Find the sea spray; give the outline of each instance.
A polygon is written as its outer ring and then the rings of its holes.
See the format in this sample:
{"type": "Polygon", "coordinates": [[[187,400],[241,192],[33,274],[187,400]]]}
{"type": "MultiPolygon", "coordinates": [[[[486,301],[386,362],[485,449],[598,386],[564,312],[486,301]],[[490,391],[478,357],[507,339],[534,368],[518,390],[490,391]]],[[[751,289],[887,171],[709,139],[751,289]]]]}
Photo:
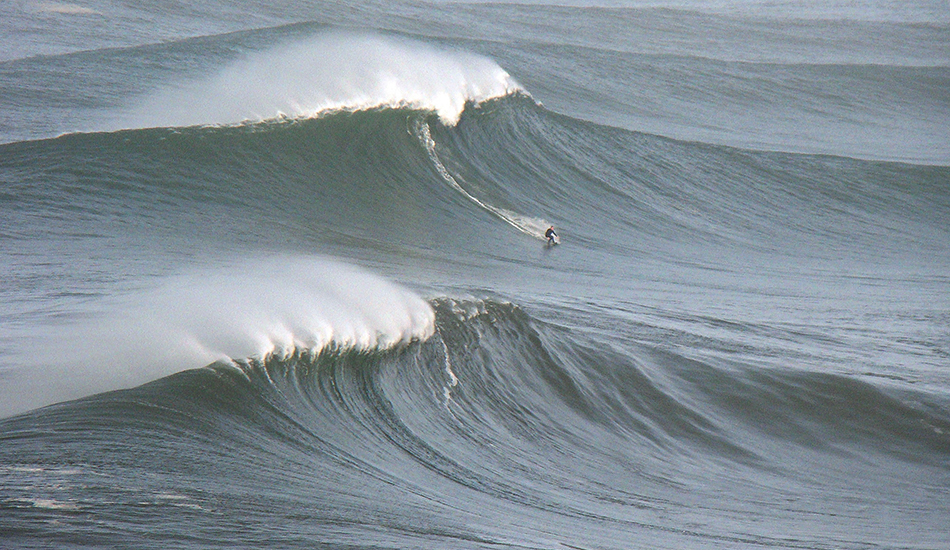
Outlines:
{"type": "Polygon", "coordinates": [[[330,258],[277,256],[250,260],[214,269],[206,267],[166,278],[146,291],[108,298],[99,308],[103,314],[47,329],[29,362],[21,368],[14,383],[5,384],[0,392],[1,416],[57,401],[137,385],[189,368],[198,368],[216,361],[289,354],[299,350],[318,351],[327,346],[357,349],[387,348],[430,337],[434,329],[434,312],[427,302],[410,291],[370,273],[330,258]]]}
{"type": "Polygon", "coordinates": [[[336,31],[251,54],[228,65],[206,80],[169,86],[147,97],[111,125],[108,129],[205,125],[224,125],[284,118],[307,118],[338,111],[353,111],[387,107],[403,107],[434,111],[445,124],[456,124],[466,104],[504,96],[521,89],[512,77],[493,60],[467,52],[443,50],[421,42],[372,34],[358,34],[336,31]]]}

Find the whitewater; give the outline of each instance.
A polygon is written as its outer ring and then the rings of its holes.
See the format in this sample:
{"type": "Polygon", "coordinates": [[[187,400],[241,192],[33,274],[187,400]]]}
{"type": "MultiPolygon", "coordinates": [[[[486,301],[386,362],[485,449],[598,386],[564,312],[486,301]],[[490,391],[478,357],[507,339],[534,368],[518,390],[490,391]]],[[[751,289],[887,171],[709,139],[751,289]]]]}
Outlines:
{"type": "Polygon", "coordinates": [[[630,2],[492,3],[245,1],[191,6],[103,1],[7,3],[0,7],[0,426],[0,546],[7,548],[657,548],[935,549],[950,546],[950,50],[950,14],[945,1],[630,2]],[[542,233],[553,224],[563,244],[546,248],[542,233]]]}

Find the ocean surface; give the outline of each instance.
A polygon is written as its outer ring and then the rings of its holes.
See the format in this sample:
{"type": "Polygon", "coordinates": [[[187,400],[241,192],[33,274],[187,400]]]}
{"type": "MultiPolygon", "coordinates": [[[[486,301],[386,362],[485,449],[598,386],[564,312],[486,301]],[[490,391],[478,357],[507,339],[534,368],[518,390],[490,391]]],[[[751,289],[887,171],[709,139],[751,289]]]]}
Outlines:
{"type": "Polygon", "coordinates": [[[950,5],[947,0],[629,0],[498,3],[439,2],[15,0],[0,5],[0,548],[327,549],[947,549],[950,543],[950,5]],[[553,224],[562,244],[548,247],[542,233],[553,224]]]}

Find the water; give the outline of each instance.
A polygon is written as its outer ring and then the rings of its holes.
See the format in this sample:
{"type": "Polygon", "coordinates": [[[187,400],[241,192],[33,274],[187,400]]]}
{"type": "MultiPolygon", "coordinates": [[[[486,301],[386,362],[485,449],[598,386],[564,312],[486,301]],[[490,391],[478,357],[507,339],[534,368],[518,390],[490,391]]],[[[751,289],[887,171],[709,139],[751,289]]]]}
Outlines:
{"type": "Polygon", "coordinates": [[[0,11],[0,360],[0,543],[5,548],[139,547],[188,548],[945,548],[950,542],[950,191],[950,11],[946,2],[664,2],[552,5],[422,3],[142,4],[99,2],[8,2],[0,11]],[[542,233],[554,224],[563,244],[546,248],[542,233]]]}

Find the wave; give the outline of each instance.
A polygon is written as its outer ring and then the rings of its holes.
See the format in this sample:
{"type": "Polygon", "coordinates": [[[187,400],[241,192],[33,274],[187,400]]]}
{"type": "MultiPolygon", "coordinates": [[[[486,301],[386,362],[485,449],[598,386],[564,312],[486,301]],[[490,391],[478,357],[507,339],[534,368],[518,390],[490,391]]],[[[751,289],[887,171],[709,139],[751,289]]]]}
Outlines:
{"type": "Polygon", "coordinates": [[[602,124],[680,139],[754,149],[835,155],[946,165],[946,66],[943,26],[889,23],[852,23],[843,28],[833,22],[723,16],[659,9],[531,8],[560,23],[535,37],[523,22],[531,19],[524,6],[469,6],[463,11],[445,5],[446,16],[500,18],[514,27],[511,31],[475,27],[473,36],[460,37],[439,27],[358,24],[366,31],[345,30],[353,25],[334,26],[325,19],[227,34],[212,34],[170,42],[6,62],[0,69],[0,99],[6,115],[0,123],[0,141],[42,138],[67,132],[198,125],[227,125],[273,119],[311,117],[330,112],[401,106],[437,112],[445,125],[455,123],[466,105],[513,93],[531,94],[554,112],[602,124]],[[834,45],[820,37],[845,33],[834,45]],[[532,39],[517,39],[517,29],[526,30],[532,39]]]}
{"type": "Polygon", "coordinates": [[[694,545],[730,548],[736,544],[813,547],[813,529],[844,541],[857,521],[866,522],[871,536],[885,535],[888,528],[855,512],[855,496],[878,490],[887,505],[907,506],[902,484],[920,484],[928,493],[913,499],[915,522],[907,548],[924,541],[936,548],[942,538],[927,526],[939,525],[946,513],[932,480],[945,474],[950,453],[950,417],[946,400],[914,391],[892,392],[846,377],[781,369],[723,367],[649,346],[624,346],[591,340],[561,323],[542,320],[519,306],[497,299],[433,299],[434,329],[431,338],[390,349],[332,349],[224,363],[182,372],[142,386],[56,405],[0,421],[5,443],[0,450],[4,515],[11,523],[3,538],[11,543],[58,537],[73,527],[23,520],[45,514],[95,515],[105,528],[83,531],[86,543],[131,542],[153,533],[155,522],[169,520],[207,547],[233,546],[236,538],[219,532],[225,518],[241,518],[240,544],[272,540],[273,523],[258,521],[279,514],[282,529],[305,534],[299,545],[371,545],[368,540],[402,548],[423,540],[451,547],[524,547],[523,539],[548,547],[583,547],[619,537],[617,549],[637,537],[672,548],[694,545]],[[679,513],[751,518],[757,523],[739,536],[720,530],[716,522],[696,522],[684,533],[679,513]],[[134,508],[138,522],[107,514],[104,509],[134,508]]]}
{"type": "MultiPolygon", "coordinates": [[[[82,424],[92,408],[97,416],[119,407],[119,416],[132,414],[124,408],[142,409],[133,415],[146,422],[166,422],[172,417],[213,419],[217,415],[237,416],[240,432],[256,432],[275,442],[299,440],[301,430],[324,443],[363,432],[403,448],[426,466],[481,491],[493,487],[493,481],[475,481],[436,450],[439,438],[449,438],[457,455],[459,444],[498,447],[491,452],[511,462],[535,454],[529,447],[559,441],[554,453],[600,454],[606,462],[681,456],[714,463],[724,460],[767,472],[791,452],[809,464],[798,464],[797,476],[833,457],[879,454],[911,463],[944,467],[950,454],[950,416],[946,397],[907,389],[887,389],[849,376],[738,364],[716,365],[651,345],[625,345],[623,348],[588,337],[552,321],[538,319],[517,305],[491,299],[432,298],[428,303],[403,294],[404,305],[380,298],[393,292],[390,284],[357,273],[359,308],[335,308],[333,325],[301,295],[293,292],[296,314],[245,315],[255,300],[265,300],[270,311],[280,312],[280,304],[262,297],[228,305],[228,315],[215,323],[206,320],[216,314],[200,304],[176,303],[189,311],[166,312],[163,319],[129,319],[126,326],[111,326],[119,335],[109,335],[108,340],[146,328],[155,343],[137,355],[112,356],[92,346],[105,337],[88,328],[86,344],[76,341],[78,354],[98,375],[124,367],[130,371],[145,357],[157,363],[172,362],[184,371],[139,387],[103,394],[29,413],[32,422],[50,416],[82,424]],[[254,337],[265,339],[257,356],[224,357],[204,368],[184,368],[176,356],[175,341],[189,348],[214,326],[218,343],[230,335],[241,346],[254,337]],[[411,435],[409,426],[427,426],[411,435]]],[[[269,279],[290,297],[287,281],[269,279]]],[[[309,292],[326,295],[320,288],[298,282],[309,292]]],[[[228,437],[207,439],[209,444],[232,443],[228,437]]],[[[310,262],[298,262],[314,278],[310,262]]],[[[354,451],[342,443],[335,453],[354,451]]],[[[187,295],[188,289],[175,289],[176,295],[187,295]]]]}
{"type": "MultiPolygon", "coordinates": [[[[932,201],[941,209],[947,204],[937,185],[948,167],[865,160],[843,157],[768,152],[676,140],[594,123],[552,112],[525,93],[515,92],[491,99],[468,99],[447,124],[438,111],[397,101],[396,105],[325,113],[313,120],[272,120],[228,128],[160,128],[63,136],[59,139],[3,145],[5,168],[63,171],[62,164],[84,154],[96,176],[110,181],[98,184],[93,177],[80,180],[108,197],[109,188],[122,193],[156,180],[166,194],[196,193],[185,200],[233,201],[248,206],[263,199],[267,192],[327,191],[336,184],[355,196],[360,185],[397,186],[407,193],[418,189],[451,188],[472,203],[515,226],[525,209],[548,211],[565,207],[562,198],[578,191],[587,218],[605,207],[614,214],[612,201],[600,202],[603,194],[625,195],[624,205],[644,217],[689,217],[672,211],[704,204],[711,208],[698,223],[754,214],[769,221],[782,209],[798,215],[824,201],[838,212],[864,212],[872,218],[899,200],[917,209],[932,201]],[[360,153],[380,159],[357,175],[336,173],[325,166],[348,164],[360,153]],[[104,149],[123,161],[111,162],[96,149],[104,149]],[[788,194],[789,203],[778,209],[781,194],[788,194]],[[435,124],[428,116],[437,113],[435,124]]],[[[548,223],[542,218],[528,215],[525,223],[548,223]]],[[[32,192],[44,193],[42,184],[32,192]]]]}
{"type": "Polygon", "coordinates": [[[338,31],[321,33],[313,37],[250,54],[222,69],[213,77],[194,83],[180,83],[150,95],[110,124],[109,129],[234,124],[284,118],[313,118],[329,112],[366,110],[386,107],[430,110],[438,114],[443,123],[455,124],[468,102],[479,102],[521,91],[520,87],[508,73],[490,59],[465,52],[445,50],[401,37],[338,31]]]}
{"type": "MultiPolygon", "coordinates": [[[[201,457],[222,455],[234,467],[245,462],[252,468],[267,456],[281,456],[280,464],[249,475],[253,480],[276,467],[282,476],[326,470],[352,491],[366,483],[383,483],[394,495],[439,489],[432,473],[459,490],[573,518],[599,518],[626,525],[630,509],[601,506],[608,500],[654,506],[659,493],[678,499],[671,465],[687,459],[693,467],[725,476],[716,485],[759,474],[765,484],[832,468],[842,479],[812,483],[866,484],[867,462],[885,458],[902,462],[905,468],[945,468],[950,449],[950,421],[946,402],[918,392],[888,392],[848,377],[774,369],[723,368],[644,345],[623,351],[535,317],[514,304],[492,300],[438,298],[429,303],[435,312],[433,337],[391,349],[325,349],[218,364],[181,373],[134,389],[104,394],[3,421],[5,429],[41,430],[48,421],[78,427],[106,422],[117,426],[134,417],[144,430],[133,438],[158,434],[164,447],[199,445],[201,457]],[[855,457],[865,465],[852,472],[841,468],[855,457]],[[342,482],[355,475],[361,482],[342,482]]],[[[303,485],[299,498],[334,499],[334,493],[303,485]]],[[[457,504],[465,509],[472,495],[459,495],[457,504]]],[[[714,492],[695,496],[715,499],[714,492]]],[[[81,441],[64,441],[77,448],[81,441]]]]}
{"type": "Polygon", "coordinates": [[[92,311],[87,310],[79,321],[60,321],[22,336],[29,349],[15,373],[15,383],[6,384],[0,395],[5,414],[94,393],[145,383],[172,373],[220,361],[258,357],[280,357],[305,351],[313,353],[327,348],[365,350],[391,348],[431,336],[435,314],[426,302],[407,290],[370,273],[330,258],[278,256],[256,258],[244,257],[239,264],[211,266],[149,281],[148,287],[97,300],[92,311]]]}
{"type": "Polygon", "coordinates": [[[33,174],[11,189],[10,227],[31,227],[23,208],[40,208],[64,198],[80,201],[75,215],[86,224],[84,230],[108,239],[124,238],[109,223],[131,217],[149,220],[148,241],[160,227],[174,240],[184,237],[181,227],[196,223],[211,230],[205,235],[186,235],[219,246],[235,246],[223,237],[230,230],[253,242],[287,238],[302,245],[360,243],[378,252],[395,242],[407,247],[432,246],[445,252],[466,242],[493,242],[496,228],[456,202],[456,197],[523,234],[538,238],[551,223],[566,227],[577,242],[594,249],[610,250],[627,246],[616,236],[634,234],[650,248],[669,248],[665,242],[686,253],[692,244],[747,247],[785,257],[868,263],[885,261],[901,249],[942,250],[940,221],[950,207],[941,186],[948,168],[867,161],[838,157],[761,152],[675,140],[594,124],[552,112],[526,95],[518,93],[467,105],[457,120],[445,125],[431,110],[402,106],[322,115],[316,119],[273,121],[226,128],[167,128],[65,136],[60,139],[3,146],[3,170],[33,174]],[[81,157],[87,169],[76,171],[69,166],[81,157]],[[94,193],[95,215],[83,204],[94,193]],[[431,239],[448,228],[443,244],[431,239]],[[387,205],[387,216],[377,215],[382,204],[387,205]],[[217,223],[208,226],[209,213],[217,223]]]}
{"type": "MultiPolygon", "coordinates": [[[[224,356],[239,358],[268,353],[272,347],[322,347],[329,339],[367,346],[379,329],[382,341],[402,341],[404,334],[419,336],[426,323],[400,328],[377,319],[340,336],[350,320],[326,319],[336,332],[326,337],[305,311],[327,311],[302,282],[315,280],[294,259],[285,267],[256,266],[261,249],[285,251],[291,259],[318,251],[382,269],[396,281],[478,288],[515,264],[522,276],[494,283],[496,291],[556,296],[582,294],[597,302],[629,284],[631,258],[636,258],[642,278],[703,289],[710,287],[709,271],[729,278],[724,288],[747,288],[752,295],[793,310],[804,281],[832,281],[837,286],[868,292],[864,281],[934,290],[945,282],[947,196],[943,189],[947,168],[750,151],[678,141],[594,124],[554,113],[522,94],[468,104],[454,124],[444,124],[432,110],[401,107],[329,114],[313,119],[267,122],[230,127],[157,128],[86,134],[1,146],[0,174],[17,174],[0,203],[12,260],[48,250],[41,265],[18,264],[7,280],[11,307],[54,331],[112,310],[110,323],[98,332],[120,337],[119,346],[79,329],[67,344],[51,346],[42,335],[13,333],[13,355],[32,365],[55,364],[64,372],[85,361],[65,350],[82,349],[90,364],[125,365],[101,377],[77,374],[78,388],[107,389],[145,381],[224,356]],[[566,243],[553,258],[539,251],[537,239],[554,222],[566,243]],[[156,358],[159,369],[129,367],[142,357],[156,358]],[[154,316],[126,324],[122,316],[140,310],[154,316]],[[141,296],[138,306],[103,297],[141,296]],[[178,280],[175,275],[193,268],[204,275],[178,280]],[[193,304],[194,309],[166,310],[163,303],[193,304]],[[193,293],[186,297],[169,290],[172,285],[193,293]],[[287,293],[267,280],[286,281],[287,293]]],[[[346,316],[363,307],[358,300],[344,304],[346,316]]],[[[405,305],[417,324],[424,310],[405,305]]],[[[27,380],[44,378],[39,365],[27,380]]]]}

